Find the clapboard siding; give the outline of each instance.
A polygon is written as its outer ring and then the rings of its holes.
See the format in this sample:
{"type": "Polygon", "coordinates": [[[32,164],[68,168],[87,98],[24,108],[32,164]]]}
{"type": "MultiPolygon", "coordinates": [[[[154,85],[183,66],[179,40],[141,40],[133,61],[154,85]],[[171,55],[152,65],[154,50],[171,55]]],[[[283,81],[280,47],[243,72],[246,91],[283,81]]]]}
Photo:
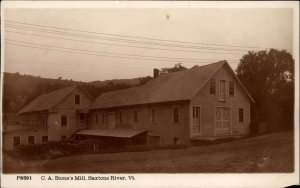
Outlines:
{"type": "MultiPolygon", "coordinates": [[[[216,94],[210,94],[210,82],[207,82],[204,86],[191,101],[190,109],[191,111],[193,106],[201,106],[201,124],[202,132],[201,136],[215,136],[214,122],[215,108],[218,107],[230,107],[230,122],[232,126],[232,135],[244,135],[249,133],[250,115],[250,101],[241,87],[236,81],[234,76],[227,67],[223,66],[211,79],[216,79],[216,94]],[[226,80],[226,100],[223,102],[219,101],[219,80],[226,80]],[[234,81],[234,96],[229,96],[229,81],[234,81]],[[244,108],[244,122],[239,122],[239,108],[244,108]]],[[[223,134],[220,133],[219,135],[231,135],[231,131],[223,134]]],[[[192,130],[192,125],[190,125],[190,129],[192,130]]],[[[190,118],[192,118],[192,114],[190,114],[190,118]]]]}

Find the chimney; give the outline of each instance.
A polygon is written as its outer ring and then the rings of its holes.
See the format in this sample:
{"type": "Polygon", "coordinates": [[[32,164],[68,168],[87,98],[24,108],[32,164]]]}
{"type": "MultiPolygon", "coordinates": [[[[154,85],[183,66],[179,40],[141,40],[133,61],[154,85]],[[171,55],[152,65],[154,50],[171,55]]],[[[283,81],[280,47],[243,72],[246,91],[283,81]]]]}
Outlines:
{"type": "Polygon", "coordinates": [[[154,79],[155,78],[159,76],[159,69],[155,68],[153,71],[154,75],[154,79]]]}

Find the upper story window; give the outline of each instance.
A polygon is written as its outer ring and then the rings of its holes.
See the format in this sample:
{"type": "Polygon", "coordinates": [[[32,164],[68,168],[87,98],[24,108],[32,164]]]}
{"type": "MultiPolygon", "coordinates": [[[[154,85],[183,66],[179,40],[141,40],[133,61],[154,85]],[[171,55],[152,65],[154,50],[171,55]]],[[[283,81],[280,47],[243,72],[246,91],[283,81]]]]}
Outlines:
{"type": "Polygon", "coordinates": [[[119,111],[119,122],[122,123],[123,123],[123,111],[119,111]]]}
{"type": "Polygon", "coordinates": [[[95,113],[95,121],[97,125],[98,122],[98,113],[95,113]]]}
{"type": "Polygon", "coordinates": [[[67,116],[65,115],[61,115],[61,126],[67,126],[67,116]]]}
{"type": "Polygon", "coordinates": [[[219,91],[219,101],[225,101],[226,95],[226,84],[225,80],[220,80],[219,91]]]}
{"type": "Polygon", "coordinates": [[[173,112],[173,122],[175,123],[179,123],[179,115],[180,117],[179,112],[180,114],[179,107],[177,106],[172,108],[174,109],[172,110],[173,112]]]}
{"type": "Polygon", "coordinates": [[[244,122],[244,109],[243,108],[239,108],[239,122],[244,122]]]}
{"type": "Polygon", "coordinates": [[[215,94],[216,92],[216,80],[215,79],[211,79],[210,82],[210,94],[215,94]]]}
{"type": "Polygon", "coordinates": [[[230,96],[234,96],[234,81],[229,81],[229,94],[230,96]]]}
{"type": "Polygon", "coordinates": [[[157,121],[157,113],[155,108],[152,108],[151,111],[151,122],[153,123],[157,121]]]}
{"type": "Polygon", "coordinates": [[[105,124],[105,112],[102,112],[102,123],[105,124]]]}
{"type": "Polygon", "coordinates": [[[75,104],[80,104],[80,95],[75,95],[75,104]]]}
{"type": "Polygon", "coordinates": [[[137,122],[138,120],[138,111],[136,110],[134,110],[134,115],[133,113],[134,117],[134,122],[137,122]]]}

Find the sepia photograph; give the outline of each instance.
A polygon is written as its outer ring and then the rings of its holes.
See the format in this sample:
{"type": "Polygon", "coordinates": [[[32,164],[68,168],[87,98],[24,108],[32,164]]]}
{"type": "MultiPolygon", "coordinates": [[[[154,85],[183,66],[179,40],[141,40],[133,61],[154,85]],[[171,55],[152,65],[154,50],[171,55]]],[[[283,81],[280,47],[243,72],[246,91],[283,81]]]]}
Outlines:
{"type": "Polygon", "coordinates": [[[202,3],[194,7],[178,3],[149,6],[145,3],[134,6],[127,2],[119,5],[87,6],[47,6],[40,1],[40,6],[2,6],[1,11],[1,112],[2,174],[12,177],[15,181],[31,181],[35,174],[42,174],[37,178],[44,183],[61,180],[80,181],[135,181],[136,177],[130,174],[146,174],[150,177],[157,174],[196,175],[254,174],[258,176],[269,174],[299,175],[299,149],[299,94],[296,90],[299,86],[299,58],[298,3],[289,3],[279,6],[259,6],[258,2],[252,6],[214,6],[202,3]]]}

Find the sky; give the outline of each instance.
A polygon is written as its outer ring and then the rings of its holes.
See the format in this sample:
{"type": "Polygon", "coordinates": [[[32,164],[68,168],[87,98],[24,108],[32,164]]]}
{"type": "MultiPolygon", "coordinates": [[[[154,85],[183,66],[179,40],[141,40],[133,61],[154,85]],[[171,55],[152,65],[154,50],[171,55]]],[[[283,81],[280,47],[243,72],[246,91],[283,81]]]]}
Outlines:
{"type": "Polygon", "coordinates": [[[240,59],[250,50],[256,51],[271,48],[293,50],[293,9],[285,8],[213,8],[131,8],[100,8],[88,9],[84,8],[70,9],[31,8],[23,9],[5,8],[4,13],[4,32],[5,36],[4,67],[5,72],[16,72],[49,78],[55,78],[72,79],[78,81],[88,81],[132,78],[144,76],[152,76],[154,68],[173,67],[177,62],[189,68],[195,65],[203,65],[226,59],[234,70],[240,59]]]}

